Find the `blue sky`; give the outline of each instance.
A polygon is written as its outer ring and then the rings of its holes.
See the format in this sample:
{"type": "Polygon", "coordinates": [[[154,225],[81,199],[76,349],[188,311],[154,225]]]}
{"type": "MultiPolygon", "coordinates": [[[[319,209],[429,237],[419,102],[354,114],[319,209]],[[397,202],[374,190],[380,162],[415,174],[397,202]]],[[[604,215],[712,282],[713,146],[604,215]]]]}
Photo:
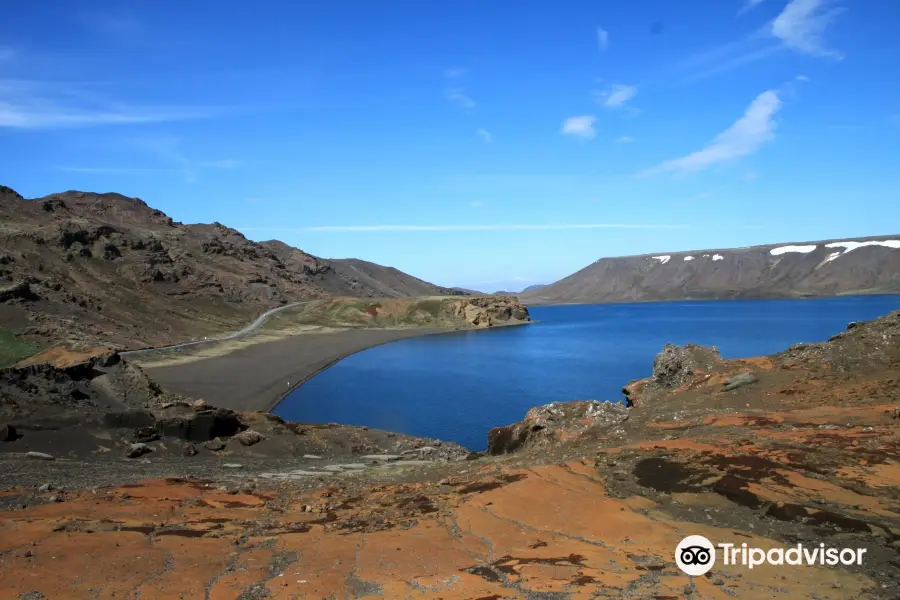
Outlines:
{"type": "Polygon", "coordinates": [[[265,2],[181,1],[112,2],[39,0],[5,6],[0,24],[0,181],[30,198],[64,190],[114,191],[141,198],[182,222],[223,222],[258,240],[277,238],[321,257],[361,257],[400,269],[433,282],[492,291],[554,281],[603,256],[900,233],[900,35],[900,4],[895,0],[672,0],[619,2],[522,0],[265,2]]]}

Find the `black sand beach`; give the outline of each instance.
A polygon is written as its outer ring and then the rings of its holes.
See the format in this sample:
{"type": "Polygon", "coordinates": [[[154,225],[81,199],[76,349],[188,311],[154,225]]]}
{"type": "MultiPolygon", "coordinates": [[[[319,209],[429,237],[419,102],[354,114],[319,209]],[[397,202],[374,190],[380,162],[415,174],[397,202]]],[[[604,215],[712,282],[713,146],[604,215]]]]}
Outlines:
{"type": "Polygon", "coordinates": [[[222,355],[188,362],[174,362],[170,366],[145,359],[148,365],[143,369],[166,390],[202,399],[215,406],[244,411],[271,411],[288,392],[319,372],[343,358],[362,350],[396,340],[438,333],[447,333],[446,329],[355,329],[319,333],[313,332],[240,348],[222,355]]]}

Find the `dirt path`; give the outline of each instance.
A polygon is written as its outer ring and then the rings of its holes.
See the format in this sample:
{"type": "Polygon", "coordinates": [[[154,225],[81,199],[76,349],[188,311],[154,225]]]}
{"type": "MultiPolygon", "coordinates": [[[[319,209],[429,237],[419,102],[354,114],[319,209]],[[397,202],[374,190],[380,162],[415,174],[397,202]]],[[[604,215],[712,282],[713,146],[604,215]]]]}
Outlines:
{"type": "Polygon", "coordinates": [[[220,337],[199,340],[161,347],[120,352],[120,355],[131,358],[137,358],[142,356],[153,355],[162,351],[173,350],[218,343],[241,338],[255,331],[272,315],[291,308],[309,303],[309,300],[304,302],[296,302],[268,310],[258,317],[252,322],[240,330],[220,337]]]}

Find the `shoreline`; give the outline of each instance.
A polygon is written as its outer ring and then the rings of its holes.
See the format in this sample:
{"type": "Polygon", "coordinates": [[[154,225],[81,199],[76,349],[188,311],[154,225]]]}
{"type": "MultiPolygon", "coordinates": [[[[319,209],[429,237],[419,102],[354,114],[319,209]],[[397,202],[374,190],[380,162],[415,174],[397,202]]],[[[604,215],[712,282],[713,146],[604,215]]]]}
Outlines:
{"type": "Polygon", "coordinates": [[[481,329],[413,328],[399,329],[345,329],[322,332],[314,331],[243,346],[217,356],[206,357],[182,362],[141,364],[141,360],[133,361],[165,390],[205,400],[212,405],[239,411],[262,412],[272,413],[289,395],[313,377],[346,358],[362,351],[400,340],[425,336],[488,331],[529,324],[524,322],[481,329]]]}
{"type": "Polygon", "coordinates": [[[643,300],[589,301],[557,302],[529,302],[515,296],[527,307],[576,306],[647,304],[666,303],[711,302],[746,301],[767,301],[790,300],[821,300],[854,297],[893,296],[900,296],[900,291],[894,291],[863,293],[856,291],[829,295],[781,296],[755,297],[749,296],[744,297],[680,299],[661,299],[643,300]]]}
{"type": "MultiPolygon", "coordinates": [[[[484,329],[440,329],[436,330],[432,329],[424,331],[421,335],[414,335],[391,340],[387,340],[346,354],[335,359],[305,377],[295,385],[294,385],[271,405],[265,412],[274,414],[274,410],[289,396],[297,389],[314,377],[349,357],[369,349],[381,346],[405,339],[412,339],[418,337],[458,334],[462,333],[495,331],[507,328],[533,324],[538,321],[528,321],[503,325],[498,325],[484,329]]],[[[398,329],[395,331],[406,331],[408,330],[398,329]]]]}

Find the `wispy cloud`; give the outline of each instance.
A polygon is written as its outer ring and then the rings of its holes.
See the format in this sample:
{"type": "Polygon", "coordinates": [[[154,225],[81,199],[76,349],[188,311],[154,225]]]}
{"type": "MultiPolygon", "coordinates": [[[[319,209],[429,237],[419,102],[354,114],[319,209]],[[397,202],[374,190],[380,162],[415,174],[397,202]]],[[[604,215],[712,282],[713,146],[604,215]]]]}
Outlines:
{"type": "Polygon", "coordinates": [[[45,129],[110,125],[128,125],[208,118],[223,114],[222,108],[206,107],[150,105],[140,106],[119,102],[97,93],[85,84],[60,83],[24,80],[0,79],[0,127],[27,129],[45,129]]]}
{"type": "Polygon", "coordinates": [[[726,45],[707,53],[692,58],[685,62],[693,65],[683,69],[686,74],[679,83],[686,84],[695,83],[711,77],[729,72],[736,69],[776,55],[784,50],[782,45],[775,43],[770,43],[760,46],[759,38],[749,38],[744,42],[726,45]]]}
{"type": "Polygon", "coordinates": [[[483,139],[485,143],[491,143],[493,138],[492,139],[492,134],[483,128],[479,128],[475,133],[483,139]]]}
{"type": "Polygon", "coordinates": [[[480,208],[484,206],[484,202],[482,201],[470,201],[469,203],[468,201],[468,206],[475,208],[480,208]]]}
{"type": "Polygon", "coordinates": [[[590,139],[594,138],[596,134],[595,127],[596,117],[592,115],[583,115],[568,118],[563,123],[561,129],[561,133],[565,135],[569,135],[586,139],[590,139]]]}
{"type": "Polygon", "coordinates": [[[59,167],[58,170],[71,173],[92,174],[121,175],[146,175],[163,173],[171,169],[147,168],[109,167],[59,167]]]}
{"type": "Polygon", "coordinates": [[[467,112],[473,110],[477,105],[476,101],[470,97],[465,88],[460,80],[466,76],[467,72],[464,68],[454,67],[445,70],[444,77],[448,84],[445,93],[448,100],[460,106],[467,112]]]}
{"type": "MultiPolygon", "coordinates": [[[[739,40],[727,43],[690,57],[680,63],[675,69],[683,75],[680,83],[689,84],[773,57],[786,50],[791,50],[811,55],[839,60],[844,56],[839,52],[825,48],[824,37],[827,28],[844,9],[834,5],[834,0],[790,0],[776,18],[739,40]]],[[[760,4],[763,0],[748,0],[740,12],[744,12],[760,4]]]]}
{"type": "Polygon", "coordinates": [[[738,12],[739,16],[744,14],[752,10],[764,2],[766,0],[745,0],[738,12]]]}
{"type": "Polygon", "coordinates": [[[124,145],[152,157],[154,163],[167,165],[163,168],[127,167],[106,167],[72,168],[80,172],[100,174],[107,174],[167,172],[180,174],[186,182],[191,183],[197,180],[200,170],[205,169],[234,170],[243,167],[245,162],[235,159],[203,160],[196,160],[187,155],[183,149],[184,144],[181,138],[173,136],[147,136],[125,140],[124,145]]]}
{"type": "Polygon", "coordinates": [[[747,182],[752,182],[757,180],[760,176],[758,173],[754,172],[749,172],[744,175],[744,180],[747,182]]]}
{"type": "Polygon", "coordinates": [[[832,0],[791,0],[771,24],[771,33],[788,47],[802,53],[839,60],[844,57],[840,52],[825,49],[824,35],[827,28],[844,9],[839,7],[833,7],[832,0]]]}
{"type": "Polygon", "coordinates": [[[201,167],[226,170],[238,169],[244,166],[244,161],[233,159],[220,159],[222,160],[204,161],[200,162],[199,165],[201,167]]]}
{"type": "Polygon", "coordinates": [[[809,82],[811,81],[809,77],[801,74],[802,75],[796,75],[795,80],[803,82],[809,82]]]}
{"type": "Polygon", "coordinates": [[[10,61],[14,59],[16,55],[16,51],[14,49],[7,47],[0,47],[0,62],[5,62],[10,61]]]}
{"type": "Polygon", "coordinates": [[[186,182],[191,183],[197,179],[197,164],[190,160],[182,151],[182,139],[172,136],[149,136],[132,140],[132,145],[139,150],[153,155],[158,159],[170,165],[181,173],[186,182]]]}
{"type": "Polygon", "coordinates": [[[240,227],[241,231],[292,232],[443,232],[472,231],[544,231],[567,230],[612,229],[685,229],[680,225],[635,224],[601,223],[589,224],[498,224],[476,225],[368,225],[354,226],[350,225],[318,226],[302,228],[254,227],[240,227]]]}
{"type": "Polygon", "coordinates": [[[711,192],[703,192],[701,193],[696,194],[690,198],[692,199],[690,200],[701,200],[710,199],[715,195],[711,192]]]}
{"type": "Polygon", "coordinates": [[[598,26],[596,30],[597,40],[598,46],[601,52],[603,52],[607,50],[609,46],[609,35],[608,31],[603,28],[598,26]]]}
{"type": "Polygon", "coordinates": [[[606,108],[613,109],[619,109],[625,107],[628,102],[637,94],[637,87],[632,85],[622,84],[612,84],[608,89],[594,93],[595,100],[606,108]]]}
{"type": "Polygon", "coordinates": [[[701,150],[679,158],[666,161],[654,168],[641,173],[645,175],[663,172],[686,173],[701,171],[715,164],[728,161],[754,153],[764,144],[773,139],[776,126],[774,118],[781,106],[781,101],[776,91],[769,90],[756,97],[746,110],[743,116],[701,150]]]}
{"type": "Polygon", "coordinates": [[[472,98],[468,96],[462,88],[452,88],[447,91],[447,98],[456,103],[465,109],[470,110],[476,107],[477,103],[472,98]]]}
{"type": "Polygon", "coordinates": [[[615,140],[617,144],[618,143],[632,143],[636,141],[634,137],[628,136],[621,136],[615,140]]]}

